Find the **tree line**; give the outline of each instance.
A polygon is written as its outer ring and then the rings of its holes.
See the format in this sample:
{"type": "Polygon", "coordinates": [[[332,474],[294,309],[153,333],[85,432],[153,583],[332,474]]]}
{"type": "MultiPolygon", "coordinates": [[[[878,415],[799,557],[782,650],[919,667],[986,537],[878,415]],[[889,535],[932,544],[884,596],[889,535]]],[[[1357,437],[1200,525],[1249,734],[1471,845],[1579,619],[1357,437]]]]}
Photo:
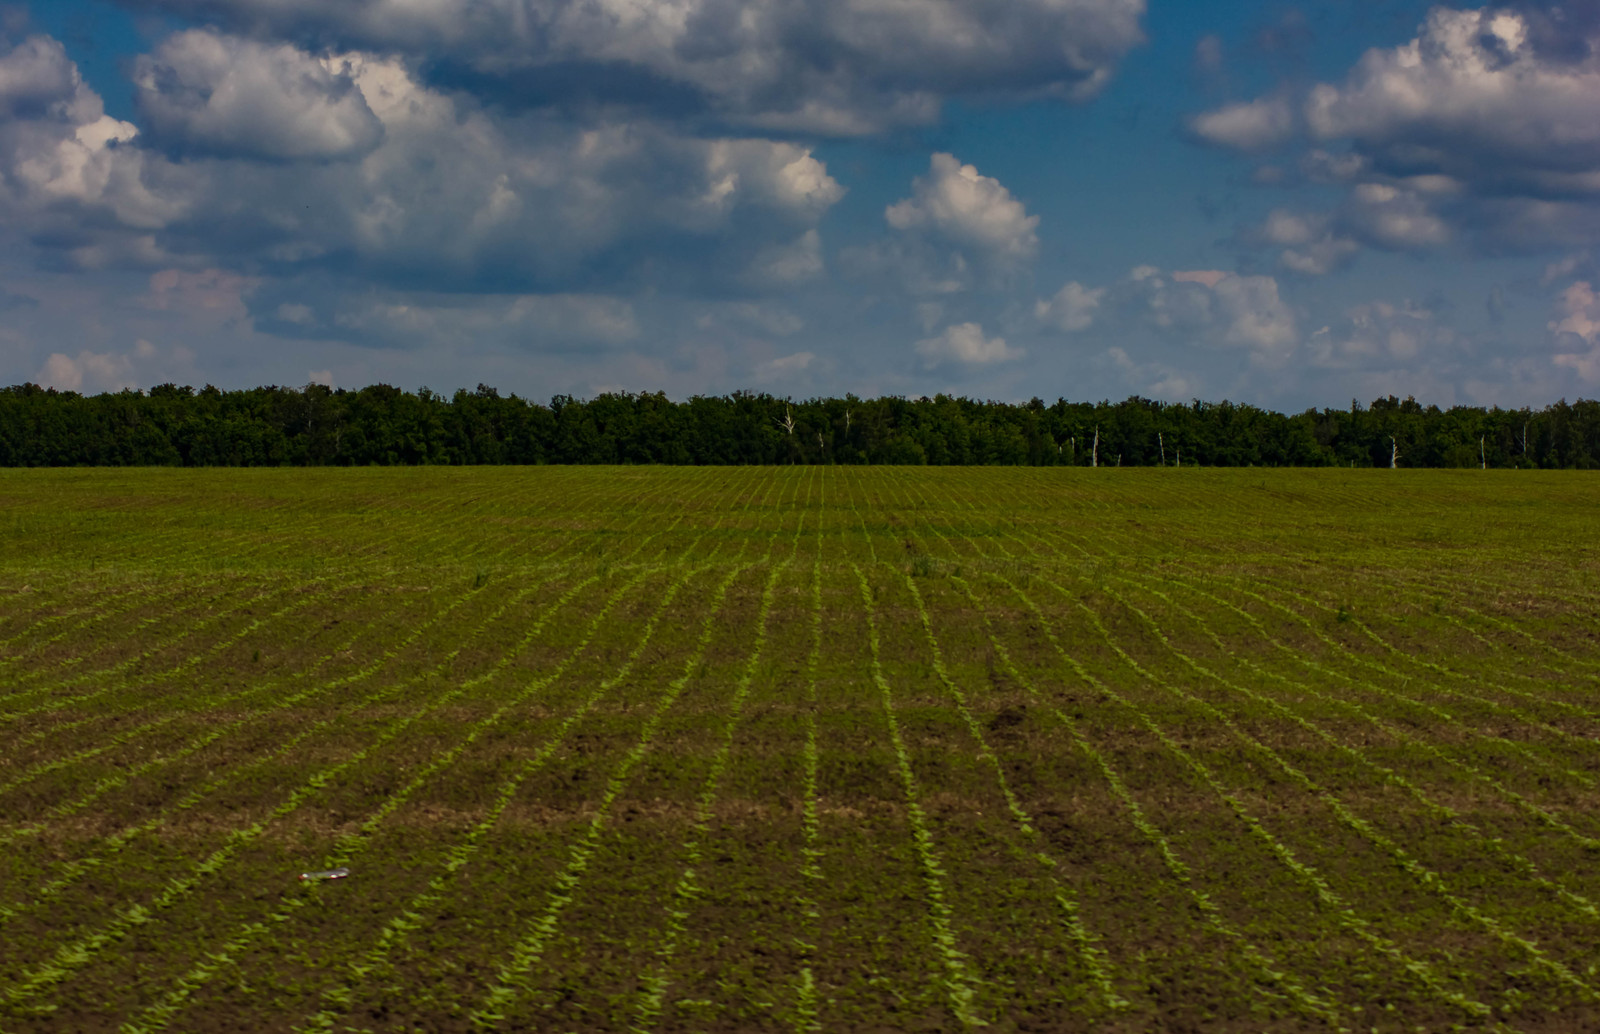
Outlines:
{"type": "Polygon", "coordinates": [[[1134,397],[1118,402],[1003,403],[948,396],[790,399],[746,391],[674,401],[660,393],[606,393],[585,401],[561,394],[542,404],[483,385],[448,396],[423,388],[413,393],[382,384],[349,391],[314,384],[298,388],[272,386],[233,391],[172,385],[87,396],[26,384],[0,389],[0,466],[166,465],[213,466],[484,464],[791,464],[795,463],[1128,466],[1336,466],[1589,468],[1600,466],[1600,401],[1560,402],[1538,409],[1427,406],[1390,396],[1363,405],[1286,414],[1226,401],[1175,404],[1134,397]]]}

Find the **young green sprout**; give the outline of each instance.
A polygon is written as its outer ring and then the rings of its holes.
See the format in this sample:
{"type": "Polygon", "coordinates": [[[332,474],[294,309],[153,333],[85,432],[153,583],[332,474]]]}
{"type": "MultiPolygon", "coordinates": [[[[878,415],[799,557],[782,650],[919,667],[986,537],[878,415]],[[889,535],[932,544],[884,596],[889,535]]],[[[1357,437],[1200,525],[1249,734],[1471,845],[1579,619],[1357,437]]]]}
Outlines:
{"type": "Polygon", "coordinates": [[[298,878],[302,881],[315,881],[343,879],[350,875],[349,868],[340,867],[335,869],[304,872],[298,878]]]}

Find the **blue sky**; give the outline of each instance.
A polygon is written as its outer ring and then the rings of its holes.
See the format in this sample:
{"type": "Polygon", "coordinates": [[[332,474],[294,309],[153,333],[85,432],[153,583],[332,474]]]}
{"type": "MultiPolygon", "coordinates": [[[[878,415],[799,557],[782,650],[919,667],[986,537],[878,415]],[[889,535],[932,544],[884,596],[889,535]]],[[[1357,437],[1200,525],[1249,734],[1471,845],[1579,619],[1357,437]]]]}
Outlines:
{"type": "Polygon", "coordinates": [[[1600,393],[1600,20],[1592,4],[1454,8],[1391,0],[1296,4],[1099,0],[59,0],[4,9],[0,37],[0,383],[31,381],[88,392],[159,383],[397,385],[447,391],[484,382],[529,396],[661,389],[676,397],[748,388],[786,395],[950,392],[988,398],[1229,398],[1288,410],[1398,393],[1441,404],[1537,404],[1600,393]]]}

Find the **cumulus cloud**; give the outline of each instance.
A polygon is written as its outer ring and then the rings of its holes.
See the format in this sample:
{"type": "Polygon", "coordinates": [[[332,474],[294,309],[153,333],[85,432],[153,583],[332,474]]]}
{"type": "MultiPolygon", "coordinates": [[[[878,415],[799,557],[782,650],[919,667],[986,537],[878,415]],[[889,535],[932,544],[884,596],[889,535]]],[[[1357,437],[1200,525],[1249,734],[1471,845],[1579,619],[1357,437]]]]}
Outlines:
{"type": "Polygon", "coordinates": [[[1557,318],[1550,321],[1548,327],[1559,349],[1552,359],[1556,366],[1569,370],[1587,385],[1600,384],[1600,299],[1589,281],[1572,282],[1563,292],[1559,301],[1557,318]]]}
{"type": "Polygon", "coordinates": [[[1417,37],[1400,48],[1368,50],[1343,85],[1321,84],[1312,90],[1305,106],[1311,132],[1324,139],[1347,138],[1388,171],[1399,174],[1431,173],[1538,194],[1600,193],[1600,122],[1593,117],[1600,104],[1600,56],[1592,52],[1580,61],[1552,59],[1533,45],[1527,16],[1507,9],[1458,10],[1433,8],[1417,37]]]}
{"type": "Polygon", "coordinates": [[[98,96],[83,86],[61,48],[34,41],[0,58],[15,82],[28,72],[61,94],[51,105],[32,104],[33,115],[0,123],[0,206],[40,243],[65,251],[78,266],[213,266],[242,257],[282,274],[322,264],[381,283],[477,290],[568,291],[640,279],[689,290],[710,280],[758,287],[791,284],[821,273],[821,245],[814,225],[845,191],[808,149],[782,140],[688,136],[660,124],[497,113],[467,96],[429,88],[399,59],[349,52],[332,59],[199,31],[175,35],[140,67],[143,115],[161,128],[149,135],[198,149],[178,160],[148,146],[137,126],[105,116],[98,96]],[[38,73],[41,56],[64,64],[66,72],[38,73]],[[693,255],[692,261],[659,262],[662,251],[693,255]]]}
{"type": "Polygon", "coordinates": [[[1573,335],[1588,343],[1600,342],[1600,300],[1588,281],[1575,281],[1566,288],[1561,297],[1561,318],[1550,322],[1549,329],[1558,335],[1567,334],[1573,335]]]}
{"type": "Polygon", "coordinates": [[[12,117],[38,117],[53,113],[58,117],[66,113],[61,109],[79,96],[82,85],[78,70],[58,41],[46,36],[35,35],[18,44],[0,60],[0,113],[12,117]]]}
{"type": "Polygon", "coordinates": [[[148,340],[140,339],[126,352],[81,350],[74,355],[52,352],[33,378],[36,383],[64,391],[91,393],[129,389],[156,382],[161,379],[192,372],[193,353],[184,348],[161,349],[148,340]]]}
{"type": "Polygon", "coordinates": [[[1588,251],[1569,254],[1546,265],[1541,276],[1541,284],[1548,286],[1556,281],[1586,270],[1592,270],[1594,266],[1592,256],[1588,251]]]}
{"type": "Polygon", "coordinates": [[[499,295],[444,295],[386,292],[375,297],[337,299],[324,321],[318,320],[307,329],[320,332],[332,329],[370,344],[407,348],[458,344],[466,340],[504,347],[546,347],[577,343],[616,345],[637,339],[641,331],[631,302],[610,296],[571,294],[499,295]]]}
{"type": "Polygon", "coordinates": [[[1386,370],[1404,370],[1438,363],[1445,353],[1454,350],[1462,343],[1458,334],[1432,311],[1407,301],[1397,305],[1381,300],[1351,307],[1337,323],[1320,328],[1308,340],[1306,349],[1308,361],[1317,368],[1359,370],[1375,376],[1386,370]]]}
{"type": "Polygon", "coordinates": [[[1273,366],[1294,351],[1298,341],[1297,319],[1292,308],[1281,296],[1276,278],[1260,275],[1240,275],[1220,270],[1163,271],[1151,265],[1133,268],[1126,280],[1110,288],[1110,298],[1118,309],[1169,335],[1223,349],[1243,348],[1254,362],[1273,366]]]}
{"type": "Polygon", "coordinates": [[[86,351],[79,352],[76,358],[60,353],[52,353],[36,376],[36,383],[66,391],[81,391],[87,380],[94,389],[111,391],[138,386],[130,377],[131,365],[126,356],[86,351]]]}
{"type": "Polygon", "coordinates": [[[1588,244],[1600,237],[1600,79],[1600,21],[1547,10],[1487,7],[1473,11],[1436,6],[1407,44],[1367,50],[1341,82],[1316,84],[1297,105],[1275,96],[1195,115],[1190,128],[1204,142],[1251,152],[1303,135],[1320,144],[1300,164],[1305,180],[1343,186],[1348,192],[1333,221],[1334,235],[1315,246],[1308,240],[1280,256],[1287,268],[1316,273],[1338,265],[1350,250],[1346,241],[1397,250],[1434,249],[1461,238],[1491,249],[1537,249],[1588,244]]]}
{"type": "Polygon", "coordinates": [[[1261,357],[1280,357],[1292,349],[1297,339],[1296,322],[1292,311],[1280,296],[1275,278],[1264,276],[1241,276],[1229,274],[1209,286],[1218,301],[1224,340],[1228,344],[1242,345],[1261,357]]]}
{"type": "Polygon", "coordinates": [[[140,112],[152,137],[179,150],[283,160],[355,158],[368,152],[382,139],[383,127],[354,81],[348,61],[335,57],[318,57],[287,44],[266,44],[199,29],[176,33],[162,42],[154,53],[138,57],[133,72],[140,112]]]}
{"type": "Polygon", "coordinates": [[[1214,289],[1219,283],[1230,275],[1224,270],[1192,270],[1190,271],[1174,271],[1171,275],[1174,281],[1182,283],[1197,283],[1214,289]]]}
{"type": "Polygon", "coordinates": [[[812,218],[819,216],[844,196],[845,189],[828,174],[824,164],[811,156],[811,151],[794,145],[759,139],[711,140],[705,155],[705,173],[711,185],[706,196],[715,205],[734,199],[741,191],[772,206],[812,218]]]}
{"type": "Polygon", "coordinates": [[[1189,122],[1190,132],[1206,143],[1247,151],[1266,150],[1288,141],[1295,131],[1295,117],[1288,98],[1279,97],[1232,104],[1192,117],[1189,122]]]}
{"type": "Polygon", "coordinates": [[[1279,264],[1286,270],[1309,276],[1322,276],[1347,265],[1363,245],[1390,251],[1424,252],[1441,248],[1456,239],[1456,230],[1439,204],[1439,195],[1451,193],[1437,183],[1421,189],[1401,187],[1390,183],[1361,180],[1349,184],[1343,202],[1332,210],[1317,212],[1279,208],[1272,210],[1260,225],[1245,229],[1240,235],[1243,243],[1279,248],[1279,264]]]}
{"type": "Polygon", "coordinates": [[[757,0],[527,0],[487,3],[471,0],[133,0],[141,6],[283,37],[329,41],[346,49],[409,54],[441,69],[474,76],[486,89],[498,88],[508,102],[537,105],[557,91],[586,94],[604,106],[624,105],[664,113],[708,113],[729,122],[783,132],[848,135],[932,121],[950,95],[1085,98],[1100,90],[1123,55],[1141,42],[1145,0],[1010,0],[1006,3],[934,0],[913,4],[858,0],[757,0]]]}
{"type": "Polygon", "coordinates": [[[77,69],[57,40],[35,35],[0,56],[0,103],[10,117],[0,120],[0,207],[11,222],[49,236],[57,247],[80,253],[86,266],[120,257],[154,257],[162,249],[143,233],[163,226],[186,206],[184,172],[176,169],[169,176],[151,175],[143,153],[135,144],[137,126],[105,115],[101,98],[84,84],[77,69]],[[121,241],[108,240],[86,217],[103,213],[130,233],[121,241]]]}
{"type": "Polygon", "coordinates": [[[1418,193],[1382,183],[1361,183],[1353,189],[1345,207],[1344,221],[1373,243],[1396,250],[1424,249],[1445,243],[1451,238],[1451,231],[1445,220],[1431,208],[1427,200],[1418,193]]]}
{"type": "Polygon", "coordinates": [[[1359,248],[1355,239],[1335,231],[1333,218],[1329,214],[1300,212],[1281,208],[1272,210],[1262,225],[1247,236],[1255,241],[1281,248],[1279,260],[1284,269],[1310,276],[1321,276],[1345,265],[1359,248]]]}
{"type": "Polygon", "coordinates": [[[987,337],[978,323],[967,322],[948,326],[938,335],[918,341],[914,349],[928,367],[953,363],[973,366],[990,364],[1018,359],[1025,354],[1022,350],[1012,347],[1001,337],[987,337]]]}
{"type": "Polygon", "coordinates": [[[1139,395],[1156,399],[1179,400],[1192,396],[1197,386],[1193,377],[1168,364],[1157,361],[1137,361],[1123,347],[1111,347],[1106,353],[1127,384],[1139,395]]]}
{"type": "Polygon", "coordinates": [[[1004,262],[1030,258],[1037,249],[1037,216],[1028,215],[1025,208],[997,179],[980,174],[973,164],[963,165],[949,153],[934,153],[928,174],[913,180],[913,195],[888,207],[884,214],[889,225],[897,230],[927,232],[956,244],[968,246],[1004,262]]]}
{"type": "Polygon", "coordinates": [[[258,278],[248,277],[222,269],[213,268],[192,271],[177,269],[165,269],[152,274],[149,281],[149,291],[143,300],[145,307],[155,310],[213,314],[227,320],[242,320],[248,316],[246,298],[260,283],[258,278]]]}
{"type": "Polygon", "coordinates": [[[753,286],[770,288],[791,286],[818,277],[824,270],[820,233],[814,228],[806,231],[793,241],[765,246],[755,255],[745,271],[744,279],[753,286]]]}
{"type": "Polygon", "coordinates": [[[1046,324],[1068,333],[1084,330],[1092,324],[1101,301],[1107,292],[1107,288],[1089,288],[1075,281],[1069,281],[1050,299],[1037,301],[1035,307],[1036,318],[1046,324]]]}
{"type": "Polygon", "coordinates": [[[912,296],[923,297],[959,294],[973,287],[975,270],[961,250],[937,247],[932,241],[919,236],[903,236],[897,239],[880,240],[843,249],[839,255],[841,268],[851,280],[858,282],[881,282],[912,296]]]}
{"type": "Polygon", "coordinates": [[[764,383],[792,378],[809,370],[817,360],[817,356],[809,351],[802,351],[778,357],[758,364],[754,372],[756,379],[764,383]]]}

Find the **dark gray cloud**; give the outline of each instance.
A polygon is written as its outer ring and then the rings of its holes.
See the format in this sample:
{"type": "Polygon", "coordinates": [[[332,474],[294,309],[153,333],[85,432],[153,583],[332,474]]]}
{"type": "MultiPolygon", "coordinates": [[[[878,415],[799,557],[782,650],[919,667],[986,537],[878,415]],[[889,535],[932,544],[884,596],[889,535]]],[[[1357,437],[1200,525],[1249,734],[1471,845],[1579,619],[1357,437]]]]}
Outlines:
{"type": "Polygon", "coordinates": [[[50,37],[36,35],[23,40],[0,60],[0,114],[14,118],[39,118],[74,98],[81,84],[77,70],[60,43],[50,37]]]}
{"type": "Polygon", "coordinates": [[[582,99],[673,115],[690,112],[769,131],[848,136],[934,121],[945,98],[958,96],[1083,98],[1098,92],[1122,57],[1141,41],[1145,0],[943,0],[890,4],[863,0],[381,0],[125,0],[131,5],[219,23],[241,34],[294,40],[310,50],[359,50],[401,54],[436,67],[453,83],[470,81],[508,103],[569,105],[582,99]],[[494,90],[496,79],[512,88],[494,90]]]}

